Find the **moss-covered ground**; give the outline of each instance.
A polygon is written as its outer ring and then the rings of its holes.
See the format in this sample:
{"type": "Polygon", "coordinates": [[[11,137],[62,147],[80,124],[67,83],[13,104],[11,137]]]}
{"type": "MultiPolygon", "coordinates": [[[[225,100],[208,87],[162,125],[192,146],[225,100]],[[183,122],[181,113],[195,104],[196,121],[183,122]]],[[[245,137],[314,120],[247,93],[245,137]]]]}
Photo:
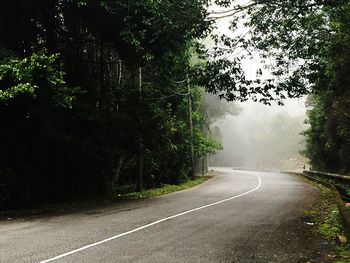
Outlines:
{"type": "Polygon", "coordinates": [[[343,263],[350,262],[350,248],[349,244],[341,244],[337,241],[341,236],[345,236],[345,234],[341,221],[338,208],[336,204],[335,199],[331,190],[320,184],[312,183],[314,185],[318,187],[320,191],[320,199],[318,203],[305,213],[311,217],[315,225],[314,231],[332,244],[337,252],[337,257],[331,262],[339,263],[343,263]]]}

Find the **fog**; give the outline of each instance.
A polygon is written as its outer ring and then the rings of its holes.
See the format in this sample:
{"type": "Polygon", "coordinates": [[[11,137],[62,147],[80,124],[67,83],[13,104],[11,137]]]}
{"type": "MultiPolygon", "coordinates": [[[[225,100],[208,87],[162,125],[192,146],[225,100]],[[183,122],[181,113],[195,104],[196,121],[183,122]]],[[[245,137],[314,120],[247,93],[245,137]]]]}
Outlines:
{"type": "Polygon", "coordinates": [[[251,169],[268,170],[294,170],[301,169],[306,162],[299,152],[303,150],[305,146],[303,136],[299,134],[308,127],[304,124],[305,114],[304,99],[291,99],[285,101],[285,106],[279,106],[275,105],[269,106],[254,102],[236,103],[241,108],[241,112],[236,116],[228,115],[224,118],[215,122],[211,126],[211,130],[212,136],[222,144],[224,149],[210,158],[210,166],[220,166],[239,167],[251,169]]]}
{"type": "MultiPolygon", "coordinates": [[[[300,99],[288,99],[284,101],[285,106],[279,106],[275,105],[269,106],[260,103],[248,102],[243,103],[233,102],[242,109],[239,114],[235,116],[229,115],[214,122],[210,128],[212,137],[218,141],[223,145],[224,149],[210,158],[210,166],[222,166],[237,167],[264,170],[300,170],[308,161],[299,153],[305,149],[305,142],[303,137],[300,133],[308,128],[304,123],[306,111],[305,106],[305,98],[300,99]]],[[[255,52],[242,58],[242,67],[245,72],[247,78],[254,80],[258,69],[263,69],[263,78],[270,78],[271,74],[260,58],[259,53],[255,52]]],[[[231,21],[230,17],[216,19],[216,33],[236,38],[249,35],[249,28],[244,26],[244,21],[235,21],[238,26],[234,31],[230,30],[231,21]]],[[[229,57],[237,56],[247,53],[245,50],[238,47],[229,57]]],[[[209,12],[219,12],[224,10],[214,4],[209,8],[209,12]]],[[[242,5],[246,4],[250,1],[244,0],[237,0],[233,5],[242,5]]],[[[205,44],[208,48],[212,47],[212,42],[207,40],[205,44]]],[[[268,58],[267,61],[273,62],[273,58],[268,58]]]]}

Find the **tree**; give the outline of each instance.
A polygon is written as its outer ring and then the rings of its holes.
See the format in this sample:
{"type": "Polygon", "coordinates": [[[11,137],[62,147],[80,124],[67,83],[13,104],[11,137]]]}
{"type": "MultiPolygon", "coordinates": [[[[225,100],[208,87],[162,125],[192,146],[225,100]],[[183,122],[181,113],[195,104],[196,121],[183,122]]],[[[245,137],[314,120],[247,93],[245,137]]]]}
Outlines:
{"type": "MultiPolygon", "coordinates": [[[[207,20],[206,1],[99,1],[95,0],[65,1],[29,1],[17,0],[10,2],[3,2],[0,7],[0,83],[0,115],[5,128],[1,132],[4,144],[0,149],[0,181],[1,189],[7,189],[0,198],[2,205],[15,205],[21,201],[56,200],[68,195],[95,194],[111,191],[116,184],[135,184],[136,164],[135,158],[138,153],[139,135],[142,131],[145,175],[143,182],[147,187],[163,183],[174,183],[186,180],[189,170],[190,138],[186,124],[187,114],[185,91],[177,82],[187,75],[191,65],[190,60],[194,51],[195,39],[204,37],[210,30],[211,22],[207,20]],[[142,95],[138,88],[138,69],[142,66],[142,95]],[[137,121],[142,114],[142,122],[137,121]]],[[[200,122],[196,116],[194,137],[197,154],[213,151],[215,147],[201,135],[200,122]]],[[[193,111],[197,115],[200,96],[195,96],[193,111]]]]}
{"type": "MultiPolygon", "coordinates": [[[[24,193],[26,200],[53,200],[64,196],[86,194],[99,194],[109,192],[118,184],[136,184],[136,155],[144,156],[143,165],[145,173],[143,180],[146,186],[186,180],[189,172],[191,151],[189,142],[193,141],[195,153],[199,159],[221,147],[203,135],[203,119],[199,112],[202,88],[229,100],[246,100],[250,98],[268,103],[272,100],[283,97],[282,91],[291,89],[287,86],[280,88],[269,83],[247,80],[240,66],[239,57],[232,61],[224,57],[223,48],[234,45],[226,37],[213,34],[214,22],[207,11],[211,1],[205,0],[126,1],[114,0],[48,0],[4,1],[0,4],[0,64],[1,72],[0,103],[2,120],[9,125],[1,132],[11,139],[6,141],[7,147],[0,147],[0,156],[6,156],[7,149],[11,152],[5,164],[1,164],[1,182],[14,186],[14,190],[1,199],[5,203],[13,202],[9,196],[16,196],[16,192],[24,193]],[[191,94],[193,102],[193,138],[187,128],[187,103],[186,99],[191,94]],[[210,35],[216,45],[213,52],[204,48],[199,42],[210,35]],[[181,83],[188,77],[192,90],[189,94],[181,83]],[[142,68],[142,90],[139,89],[139,74],[142,68]],[[193,63],[193,56],[199,61],[193,63]]],[[[227,6],[229,1],[215,1],[222,6],[227,6]]],[[[214,109],[212,118],[216,118],[214,109]]]]}
{"type": "Polygon", "coordinates": [[[307,149],[305,153],[310,159],[314,168],[328,171],[343,172],[349,172],[349,137],[349,121],[346,108],[349,102],[349,94],[348,90],[349,80],[349,23],[350,5],[349,1],[315,1],[311,0],[289,1],[252,1],[246,5],[239,5],[216,16],[228,15],[245,20],[245,25],[250,31],[246,38],[242,38],[241,43],[253,50],[259,50],[262,58],[267,59],[273,58],[271,84],[279,91],[290,97],[311,93],[309,100],[308,122],[311,126],[305,133],[307,141],[307,149]]]}

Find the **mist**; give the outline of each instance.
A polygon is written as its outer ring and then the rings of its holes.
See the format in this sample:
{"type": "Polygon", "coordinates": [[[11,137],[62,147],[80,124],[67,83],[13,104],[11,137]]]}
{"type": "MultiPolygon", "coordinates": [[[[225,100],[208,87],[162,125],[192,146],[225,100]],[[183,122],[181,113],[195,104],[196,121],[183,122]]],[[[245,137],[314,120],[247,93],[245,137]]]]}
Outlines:
{"type": "MultiPolygon", "coordinates": [[[[273,102],[271,106],[256,102],[230,102],[240,109],[234,114],[227,114],[210,125],[211,134],[214,139],[222,144],[223,150],[210,158],[209,162],[210,166],[222,166],[242,168],[262,170],[301,170],[308,160],[302,156],[301,152],[305,149],[305,141],[304,136],[300,134],[307,129],[309,125],[305,125],[306,113],[305,103],[306,97],[298,99],[287,99],[283,101],[284,106],[279,106],[273,102]]],[[[248,52],[245,49],[237,46],[231,56],[241,56],[241,65],[247,79],[252,80],[256,79],[258,70],[262,72],[261,79],[269,79],[272,77],[269,66],[273,64],[273,58],[266,58],[262,59],[258,51],[248,52]]],[[[250,29],[246,27],[244,21],[237,21],[237,27],[234,31],[229,28],[232,23],[230,16],[216,20],[216,32],[234,38],[245,38],[249,33],[250,29]]],[[[212,5],[209,11],[220,12],[220,9],[217,5],[212,5]]],[[[250,1],[242,0],[237,0],[236,4],[243,5],[250,1]]],[[[208,48],[212,48],[212,44],[208,39],[205,43],[208,48]]]]}
{"type": "Polygon", "coordinates": [[[228,115],[212,124],[211,129],[212,136],[223,145],[223,150],[210,158],[210,166],[224,166],[263,170],[297,170],[302,168],[308,161],[299,153],[305,149],[305,142],[303,137],[300,133],[308,128],[304,123],[306,110],[304,104],[305,99],[291,99],[285,101],[285,106],[279,106],[275,105],[269,106],[254,102],[234,103],[242,109],[236,116],[228,115]]]}

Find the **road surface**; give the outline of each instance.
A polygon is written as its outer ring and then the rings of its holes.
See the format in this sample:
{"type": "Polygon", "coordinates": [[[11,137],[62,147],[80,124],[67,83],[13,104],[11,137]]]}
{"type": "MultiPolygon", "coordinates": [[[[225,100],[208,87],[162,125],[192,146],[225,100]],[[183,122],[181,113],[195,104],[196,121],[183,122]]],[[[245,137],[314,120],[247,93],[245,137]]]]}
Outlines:
{"type": "Polygon", "coordinates": [[[323,263],[324,251],[328,245],[318,238],[306,233],[308,226],[303,215],[305,210],[309,208],[318,197],[318,190],[295,177],[287,174],[243,171],[235,171],[229,168],[216,168],[218,175],[205,183],[191,189],[167,195],[144,200],[131,201],[96,209],[64,215],[32,219],[15,220],[11,222],[0,222],[0,262],[153,262],[281,262],[308,262],[311,258],[323,263]]]}

